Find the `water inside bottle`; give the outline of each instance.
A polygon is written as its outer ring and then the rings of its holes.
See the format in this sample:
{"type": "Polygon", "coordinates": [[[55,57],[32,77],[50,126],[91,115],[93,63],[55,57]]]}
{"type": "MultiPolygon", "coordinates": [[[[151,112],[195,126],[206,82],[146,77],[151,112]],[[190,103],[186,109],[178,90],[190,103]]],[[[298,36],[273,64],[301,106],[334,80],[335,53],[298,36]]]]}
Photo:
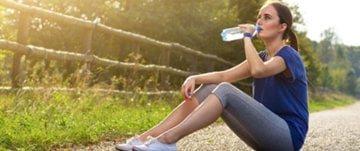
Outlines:
{"type": "Polygon", "coordinates": [[[232,28],[228,28],[223,30],[221,34],[223,41],[230,41],[238,39],[242,39],[243,37],[243,33],[239,27],[234,27],[232,28]]]}
{"type": "Polygon", "coordinates": [[[226,34],[223,38],[224,41],[231,41],[239,39],[242,39],[243,38],[243,34],[239,33],[230,33],[226,34]]]}
{"type": "MultiPolygon", "coordinates": [[[[223,30],[221,34],[223,41],[231,41],[241,39],[243,38],[243,31],[239,28],[241,27],[231,27],[233,28],[229,28],[223,29],[223,30]]],[[[258,26],[254,26],[255,30],[253,34],[254,37],[260,30],[263,30],[258,26]]]]}

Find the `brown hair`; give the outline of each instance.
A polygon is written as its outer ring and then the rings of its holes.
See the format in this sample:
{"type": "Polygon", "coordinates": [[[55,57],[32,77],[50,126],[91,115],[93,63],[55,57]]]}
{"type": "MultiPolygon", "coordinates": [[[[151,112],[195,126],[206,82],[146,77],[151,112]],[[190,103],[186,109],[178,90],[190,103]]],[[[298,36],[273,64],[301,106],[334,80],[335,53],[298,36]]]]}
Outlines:
{"type": "Polygon", "coordinates": [[[295,33],[292,29],[293,19],[293,17],[289,8],[283,3],[279,1],[269,1],[266,4],[266,5],[270,5],[274,7],[280,19],[279,22],[280,24],[284,23],[287,24],[287,28],[284,33],[282,37],[283,40],[286,40],[287,43],[290,43],[290,46],[294,48],[294,49],[298,51],[298,42],[297,37],[295,33]]]}

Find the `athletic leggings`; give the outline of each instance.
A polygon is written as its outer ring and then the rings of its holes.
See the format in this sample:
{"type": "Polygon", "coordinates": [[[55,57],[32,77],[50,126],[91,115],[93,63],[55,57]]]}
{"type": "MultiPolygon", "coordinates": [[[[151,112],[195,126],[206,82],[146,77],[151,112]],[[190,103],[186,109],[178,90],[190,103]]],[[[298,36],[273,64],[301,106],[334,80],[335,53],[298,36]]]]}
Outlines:
{"type": "Polygon", "coordinates": [[[293,147],[291,135],[287,124],[284,120],[257,101],[253,98],[248,95],[235,87],[229,83],[225,82],[217,85],[213,84],[201,85],[195,92],[195,96],[200,104],[206,99],[208,95],[213,94],[217,96],[221,103],[223,108],[223,112],[221,115],[221,117],[234,133],[245,142],[249,146],[256,150],[265,150],[288,151],[292,151],[293,147]]]}

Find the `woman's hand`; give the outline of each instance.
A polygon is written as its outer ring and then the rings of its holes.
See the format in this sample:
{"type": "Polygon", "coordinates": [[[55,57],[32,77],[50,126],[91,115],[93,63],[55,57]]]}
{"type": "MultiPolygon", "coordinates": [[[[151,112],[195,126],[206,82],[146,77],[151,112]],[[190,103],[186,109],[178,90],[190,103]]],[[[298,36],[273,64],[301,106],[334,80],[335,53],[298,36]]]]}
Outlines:
{"type": "Polygon", "coordinates": [[[195,79],[191,78],[193,77],[188,77],[184,82],[182,85],[181,90],[181,92],[185,101],[190,101],[191,99],[191,97],[195,88],[195,79]]]}
{"type": "Polygon", "coordinates": [[[253,34],[255,31],[255,26],[252,24],[239,24],[238,26],[240,27],[242,31],[247,32],[253,34]]]}

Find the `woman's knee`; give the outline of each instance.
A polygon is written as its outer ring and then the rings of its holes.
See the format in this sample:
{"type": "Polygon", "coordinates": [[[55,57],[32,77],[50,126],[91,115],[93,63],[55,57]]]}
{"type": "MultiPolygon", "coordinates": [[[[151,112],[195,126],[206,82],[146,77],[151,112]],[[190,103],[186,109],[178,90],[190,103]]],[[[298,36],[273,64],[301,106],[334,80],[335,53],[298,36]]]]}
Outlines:
{"type": "Polygon", "coordinates": [[[227,87],[225,88],[233,87],[233,85],[231,83],[227,82],[223,82],[219,84],[218,87],[227,87]]]}
{"type": "Polygon", "coordinates": [[[216,92],[225,93],[223,94],[228,93],[235,90],[238,91],[239,91],[237,88],[230,83],[228,82],[223,82],[217,85],[217,86],[213,91],[214,94],[216,92]]]}
{"type": "Polygon", "coordinates": [[[198,86],[200,87],[196,89],[194,95],[198,101],[199,103],[199,104],[203,102],[206,98],[207,96],[211,94],[214,89],[215,89],[217,85],[215,84],[204,84],[200,86],[198,86]]]}
{"type": "Polygon", "coordinates": [[[212,93],[216,95],[222,104],[224,108],[225,107],[229,104],[229,101],[239,100],[237,99],[243,95],[247,95],[239,89],[235,87],[235,86],[230,83],[226,82],[222,82],[214,89],[212,93]]]}

